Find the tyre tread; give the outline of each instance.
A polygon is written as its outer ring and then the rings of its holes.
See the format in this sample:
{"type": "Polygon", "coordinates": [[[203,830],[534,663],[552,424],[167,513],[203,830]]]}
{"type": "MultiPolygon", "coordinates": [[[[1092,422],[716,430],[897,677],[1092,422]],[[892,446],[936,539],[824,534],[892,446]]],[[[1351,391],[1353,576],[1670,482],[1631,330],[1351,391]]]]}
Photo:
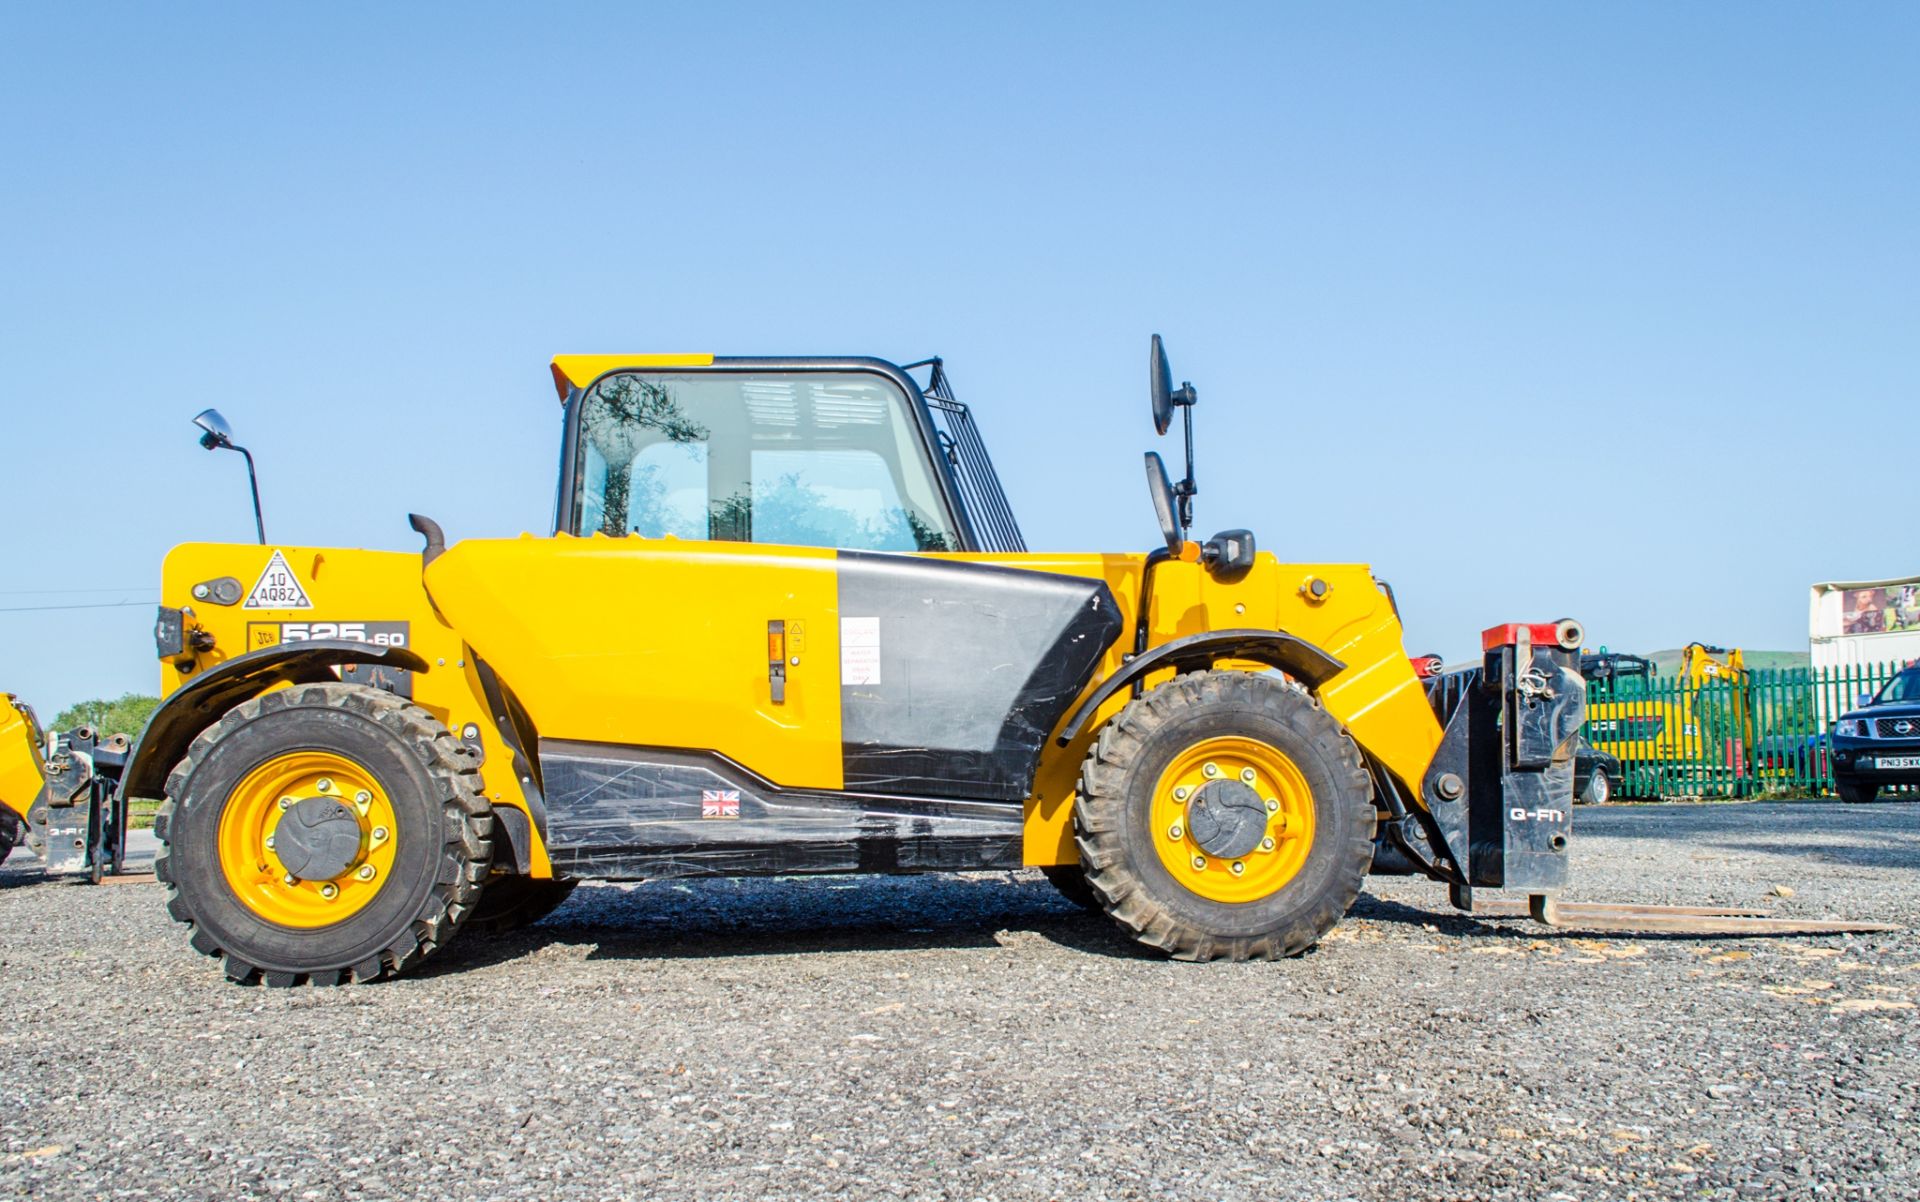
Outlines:
{"type": "Polygon", "coordinates": [[[1313,694],[1290,678],[1229,670],[1188,672],[1175,677],[1130,702],[1098,732],[1082,768],[1074,814],[1076,844],[1089,887],[1113,919],[1137,941],[1186,961],[1274,959],[1302,954],[1337,924],[1355,900],[1372,862],[1375,815],[1370,778],[1360,748],[1313,694]],[[1130,863],[1122,832],[1126,789],[1149,737],[1175,716],[1193,707],[1283,713],[1282,720],[1338,767],[1356,818],[1347,845],[1336,850],[1336,870],[1308,913],[1282,931],[1224,937],[1189,925],[1159,903],[1130,863]]]}
{"type": "Polygon", "coordinates": [[[345,683],[304,684],[267,693],[236,705],[194,739],[185,756],[170,772],[154,826],[160,841],[154,863],[155,878],[168,888],[168,914],[193,929],[191,945],[203,954],[222,959],[228,978],[244,985],[259,981],[273,988],[290,988],[303,983],[365,983],[408,971],[443,946],[477,905],[492,855],[492,816],[476,766],[445,727],[428,712],[408,700],[383,691],[345,683]],[[437,787],[447,834],[437,878],[417,914],[384,953],[354,965],[309,972],[266,971],[246,960],[239,952],[222,947],[196,919],[189,899],[178,887],[169,865],[171,820],[196,768],[219,742],[264,715],[297,708],[343,709],[365,717],[389,732],[418,758],[437,787]]]}

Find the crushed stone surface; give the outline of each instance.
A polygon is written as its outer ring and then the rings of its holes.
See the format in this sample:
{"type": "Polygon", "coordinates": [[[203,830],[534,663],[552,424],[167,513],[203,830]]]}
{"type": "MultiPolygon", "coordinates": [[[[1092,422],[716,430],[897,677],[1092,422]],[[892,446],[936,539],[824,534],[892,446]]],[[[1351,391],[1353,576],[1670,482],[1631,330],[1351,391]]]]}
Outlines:
{"type": "Polygon", "coordinates": [[[231,1199],[1162,1199],[1916,1199],[1920,1182],[1920,804],[1794,804],[1581,808],[1570,899],[1752,906],[1780,916],[1878,918],[1911,928],[1895,934],[1787,939],[1600,936],[1456,914],[1428,881],[1375,877],[1345,923],[1315,951],[1286,963],[1188,965],[1161,960],[1059,897],[1037,873],[585,885],[544,924],[496,939],[464,934],[414,975],[372,985],[281,991],[231,985],[167,917],[158,885],[49,882],[24,850],[0,870],[0,1198],[231,1199]]]}

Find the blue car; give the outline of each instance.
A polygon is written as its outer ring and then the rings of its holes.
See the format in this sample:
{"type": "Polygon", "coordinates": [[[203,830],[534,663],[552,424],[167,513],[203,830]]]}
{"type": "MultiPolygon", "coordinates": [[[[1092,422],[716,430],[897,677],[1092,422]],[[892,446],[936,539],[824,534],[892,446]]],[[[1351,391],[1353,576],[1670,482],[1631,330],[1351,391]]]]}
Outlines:
{"type": "Polygon", "coordinates": [[[1920,785],[1920,666],[1908,666],[1893,677],[1874,695],[1832,725],[1833,774],[1840,799],[1848,803],[1873,801],[1881,787],[1896,785],[1920,785]]]}

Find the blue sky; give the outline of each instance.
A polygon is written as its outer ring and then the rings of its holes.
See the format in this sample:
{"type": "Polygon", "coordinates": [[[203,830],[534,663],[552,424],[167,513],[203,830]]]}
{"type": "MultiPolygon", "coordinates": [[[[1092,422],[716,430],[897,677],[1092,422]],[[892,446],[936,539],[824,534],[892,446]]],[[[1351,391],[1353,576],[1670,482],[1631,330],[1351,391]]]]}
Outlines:
{"type": "Polygon", "coordinates": [[[0,17],[0,352],[11,520],[0,532],[0,683],[50,713],[80,697],[156,686],[147,608],[23,611],[23,606],[149,600],[173,542],[251,538],[241,461],[196,447],[190,415],[217,404],[260,458],[268,532],[276,542],[414,548],[406,512],[433,514],[455,538],[548,529],[559,417],[544,365],[563,350],[942,355],[980,419],[1032,544],[1043,548],[1144,549],[1156,536],[1141,477],[1148,333],[1166,335],[1177,375],[1199,386],[1200,527],[1247,526],[1284,559],[1366,560],[1398,589],[1412,650],[1460,657],[1494,621],[1579,616],[1613,648],[1656,649],[1698,639],[1765,648],[1804,647],[1808,583],[1920,572],[1906,517],[1920,386],[1920,10],[1906,5],[741,6],[16,6],[0,17]]]}

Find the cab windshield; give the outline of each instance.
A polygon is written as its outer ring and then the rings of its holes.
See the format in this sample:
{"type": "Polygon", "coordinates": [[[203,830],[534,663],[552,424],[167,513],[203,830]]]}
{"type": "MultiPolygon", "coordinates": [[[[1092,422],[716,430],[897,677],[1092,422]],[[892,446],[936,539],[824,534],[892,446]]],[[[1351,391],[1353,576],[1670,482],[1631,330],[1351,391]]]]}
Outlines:
{"type": "Polygon", "coordinates": [[[1652,690],[1652,666],[1649,661],[1636,657],[1614,655],[1594,657],[1585,660],[1582,665],[1582,673],[1595,693],[1611,697],[1629,697],[1649,695],[1652,690]]]}
{"type": "Polygon", "coordinates": [[[725,540],[880,551],[940,551],[960,548],[905,394],[890,379],[867,373],[788,372],[673,374],[631,372],[603,376],[580,400],[572,533],[725,540]]]}
{"type": "Polygon", "coordinates": [[[1920,701],[1920,668],[1910,667],[1896,674],[1881,690],[1875,699],[1875,703],[1908,702],[1920,701]]]}

